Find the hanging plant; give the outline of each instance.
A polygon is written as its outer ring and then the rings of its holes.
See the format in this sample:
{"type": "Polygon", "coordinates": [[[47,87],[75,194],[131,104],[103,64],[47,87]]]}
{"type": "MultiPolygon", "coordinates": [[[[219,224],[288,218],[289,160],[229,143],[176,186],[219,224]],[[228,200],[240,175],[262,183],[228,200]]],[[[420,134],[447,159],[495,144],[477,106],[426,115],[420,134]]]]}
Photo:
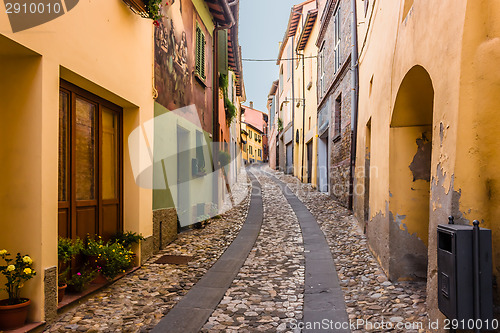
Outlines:
{"type": "Polygon", "coordinates": [[[161,9],[165,4],[166,7],[170,3],[174,1],[154,0],[123,0],[130,8],[133,12],[145,18],[153,19],[155,26],[158,26],[160,21],[163,17],[161,9]]]}
{"type": "MultiPolygon", "coordinates": [[[[164,0],[144,0],[146,5],[148,14],[148,18],[152,19],[153,20],[155,25],[159,25],[159,22],[163,17],[161,10],[162,6],[163,6],[162,1],[164,0]]],[[[168,1],[164,3],[166,4],[164,5],[168,5],[168,1]]]]}

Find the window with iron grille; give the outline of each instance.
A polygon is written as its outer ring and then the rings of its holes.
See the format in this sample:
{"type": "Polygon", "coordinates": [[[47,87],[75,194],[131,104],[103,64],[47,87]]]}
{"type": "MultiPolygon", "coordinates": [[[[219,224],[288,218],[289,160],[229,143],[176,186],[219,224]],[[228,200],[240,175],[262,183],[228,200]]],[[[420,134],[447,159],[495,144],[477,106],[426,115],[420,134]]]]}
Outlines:
{"type": "Polygon", "coordinates": [[[340,47],[341,35],[340,12],[338,7],[334,15],[334,68],[336,73],[340,66],[340,47]]]}
{"type": "Polygon", "coordinates": [[[196,54],[195,71],[198,76],[204,80],[206,79],[205,70],[205,49],[206,43],[205,36],[199,25],[197,23],[196,30],[196,54]]]}

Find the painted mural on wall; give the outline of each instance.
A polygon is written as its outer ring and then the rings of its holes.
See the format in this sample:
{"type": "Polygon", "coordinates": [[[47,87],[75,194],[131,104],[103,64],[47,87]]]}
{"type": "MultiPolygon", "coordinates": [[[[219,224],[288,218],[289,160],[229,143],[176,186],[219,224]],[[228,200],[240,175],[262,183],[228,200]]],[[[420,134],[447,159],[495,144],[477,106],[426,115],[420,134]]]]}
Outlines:
{"type": "Polygon", "coordinates": [[[164,18],[158,23],[155,29],[155,82],[158,93],[158,97],[156,101],[167,109],[172,110],[192,104],[191,74],[192,72],[194,50],[192,22],[193,18],[193,7],[191,1],[187,0],[175,0],[168,3],[162,10],[164,18]]]}

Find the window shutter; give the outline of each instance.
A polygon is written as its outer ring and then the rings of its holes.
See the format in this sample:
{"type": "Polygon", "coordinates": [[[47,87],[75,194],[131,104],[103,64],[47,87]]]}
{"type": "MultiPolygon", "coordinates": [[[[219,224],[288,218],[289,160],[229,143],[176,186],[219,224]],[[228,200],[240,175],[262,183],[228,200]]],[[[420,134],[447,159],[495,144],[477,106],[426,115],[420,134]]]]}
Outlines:
{"type": "Polygon", "coordinates": [[[205,44],[206,46],[205,36],[199,26],[197,26],[196,31],[196,57],[195,66],[196,74],[198,74],[202,79],[206,79],[205,72],[205,44]]]}
{"type": "Polygon", "coordinates": [[[219,73],[224,75],[228,75],[228,35],[227,30],[219,30],[218,33],[218,69],[219,73]]]}

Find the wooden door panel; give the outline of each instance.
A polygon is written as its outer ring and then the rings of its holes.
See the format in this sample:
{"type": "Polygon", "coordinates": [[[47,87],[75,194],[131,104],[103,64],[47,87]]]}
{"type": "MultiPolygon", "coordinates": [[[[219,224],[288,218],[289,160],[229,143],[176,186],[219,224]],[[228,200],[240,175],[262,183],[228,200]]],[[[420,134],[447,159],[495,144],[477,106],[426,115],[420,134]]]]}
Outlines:
{"type": "Polygon", "coordinates": [[[96,207],[88,207],[84,208],[78,208],[76,214],[76,236],[82,239],[86,238],[87,234],[91,236],[95,235],[99,232],[96,227],[97,223],[96,224],[97,218],[97,211],[96,207]]]}
{"type": "Polygon", "coordinates": [[[120,230],[119,225],[119,204],[113,204],[111,205],[103,205],[101,222],[102,222],[101,234],[104,240],[107,240],[117,232],[117,230],[120,230]]]}
{"type": "Polygon", "coordinates": [[[59,209],[58,212],[58,232],[59,236],[64,237],[69,237],[71,236],[70,231],[70,220],[69,209],[59,209]]]}

